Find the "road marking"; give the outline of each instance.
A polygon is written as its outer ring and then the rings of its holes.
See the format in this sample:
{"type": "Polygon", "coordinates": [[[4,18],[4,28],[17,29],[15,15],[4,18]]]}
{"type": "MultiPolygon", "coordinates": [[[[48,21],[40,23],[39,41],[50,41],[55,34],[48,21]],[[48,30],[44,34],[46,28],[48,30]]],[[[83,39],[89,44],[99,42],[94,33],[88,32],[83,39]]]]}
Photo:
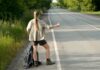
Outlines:
{"type": "Polygon", "coordinates": [[[79,31],[100,31],[100,29],[58,29],[60,30],[55,30],[53,31],[60,32],[66,32],[79,31]]]}
{"type": "Polygon", "coordinates": [[[100,28],[95,27],[95,26],[88,23],[88,25],[92,27],[97,30],[100,30],[100,28]]]}
{"type": "Polygon", "coordinates": [[[46,14],[72,14],[70,15],[75,14],[81,14],[81,13],[69,12],[65,13],[67,12],[60,12],[58,13],[43,13],[46,14]]]}
{"type": "MultiPolygon", "coordinates": [[[[56,70],[62,70],[60,60],[59,54],[56,41],[54,31],[52,28],[51,30],[54,43],[54,45],[56,56],[57,60],[56,58],[57,63],[57,67],[58,69],[56,70]]],[[[51,21],[48,15],[48,19],[51,26],[52,25],[51,21]]]]}

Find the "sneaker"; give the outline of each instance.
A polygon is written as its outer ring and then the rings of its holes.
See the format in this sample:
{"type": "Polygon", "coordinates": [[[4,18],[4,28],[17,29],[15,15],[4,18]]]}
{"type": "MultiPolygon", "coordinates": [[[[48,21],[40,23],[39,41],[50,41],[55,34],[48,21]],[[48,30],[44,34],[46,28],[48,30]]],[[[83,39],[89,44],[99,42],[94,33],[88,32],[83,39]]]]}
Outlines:
{"type": "Polygon", "coordinates": [[[53,62],[49,59],[47,59],[46,64],[48,65],[52,65],[56,63],[54,62],[53,62]]]}

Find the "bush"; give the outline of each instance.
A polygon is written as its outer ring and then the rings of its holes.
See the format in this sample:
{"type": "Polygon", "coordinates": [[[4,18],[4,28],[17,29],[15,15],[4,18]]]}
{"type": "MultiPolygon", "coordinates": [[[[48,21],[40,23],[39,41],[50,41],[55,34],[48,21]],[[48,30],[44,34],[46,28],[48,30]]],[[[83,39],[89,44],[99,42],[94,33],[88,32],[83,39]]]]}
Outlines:
{"type": "Polygon", "coordinates": [[[75,10],[82,11],[91,11],[100,10],[100,0],[59,0],[60,3],[67,8],[71,10],[77,11],[75,10]]]}
{"type": "Polygon", "coordinates": [[[1,36],[0,34],[0,70],[5,70],[10,61],[11,61],[12,57],[14,57],[15,53],[16,55],[17,47],[14,46],[15,42],[14,44],[14,39],[12,37],[8,36],[1,36]]]}
{"type": "Polygon", "coordinates": [[[14,17],[18,18],[22,16],[24,11],[28,8],[27,7],[24,2],[24,0],[9,0],[11,1],[7,0],[0,0],[1,1],[0,4],[0,17],[1,15],[0,19],[4,19],[8,20],[9,19],[13,19],[14,17]]]}
{"type": "Polygon", "coordinates": [[[0,0],[0,19],[6,19],[7,20],[17,18],[17,19],[21,18],[26,14],[23,14],[27,12],[27,10],[36,9],[40,9],[44,11],[46,9],[50,8],[51,0],[9,0],[11,1],[7,0],[0,0]]]}
{"type": "Polygon", "coordinates": [[[22,22],[17,20],[13,21],[6,21],[0,20],[0,70],[6,70],[7,67],[11,61],[15,56],[18,51],[19,51],[22,46],[23,48],[23,43],[25,42],[26,38],[25,27],[24,27],[20,24],[22,24],[22,22]]]}

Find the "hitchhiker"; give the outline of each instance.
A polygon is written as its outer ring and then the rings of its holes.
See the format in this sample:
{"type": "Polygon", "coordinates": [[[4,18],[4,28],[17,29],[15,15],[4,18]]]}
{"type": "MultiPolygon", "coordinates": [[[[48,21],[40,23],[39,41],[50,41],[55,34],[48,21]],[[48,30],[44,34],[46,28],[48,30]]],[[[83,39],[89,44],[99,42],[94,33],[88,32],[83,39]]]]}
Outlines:
{"type": "Polygon", "coordinates": [[[38,11],[34,11],[33,13],[33,17],[35,17],[31,20],[30,20],[27,26],[27,31],[29,34],[29,42],[30,40],[33,44],[33,50],[34,48],[33,53],[34,64],[36,67],[40,64],[38,64],[37,53],[37,49],[38,43],[39,45],[44,47],[46,51],[46,64],[49,65],[55,64],[55,62],[52,62],[50,58],[50,48],[45,38],[45,29],[51,29],[57,27],[61,26],[60,25],[58,22],[57,24],[50,26],[52,25],[47,25],[46,22],[45,24],[43,20],[41,20],[38,18],[40,13],[38,11]]]}

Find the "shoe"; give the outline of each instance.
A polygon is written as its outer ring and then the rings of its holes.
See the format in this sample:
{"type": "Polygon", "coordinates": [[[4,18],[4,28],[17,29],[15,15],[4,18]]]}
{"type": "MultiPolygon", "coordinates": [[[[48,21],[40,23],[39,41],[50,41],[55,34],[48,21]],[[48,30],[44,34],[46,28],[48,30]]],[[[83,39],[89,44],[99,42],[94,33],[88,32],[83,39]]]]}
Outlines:
{"type": "Polygon", "coordinates": [[[34,61],[34,66],[37,67],[39,66],[38,61],[34,61]]]}
{"type": "Polygon", "coordinates": [[[49,59],[47,59],[46,62],[47,65],[52,65],[56,63],[54,62],[53,62],[49,59]]]}
{"type": "Polygon", "coordinates": [[[28,69],[32,66],[29,65],[24,65],[24,69],[28,69]]]}
{"type": "Polygon", "coordinates": [[[38,61],[38,65],[42,65],[42,62],[38,61]]]}

